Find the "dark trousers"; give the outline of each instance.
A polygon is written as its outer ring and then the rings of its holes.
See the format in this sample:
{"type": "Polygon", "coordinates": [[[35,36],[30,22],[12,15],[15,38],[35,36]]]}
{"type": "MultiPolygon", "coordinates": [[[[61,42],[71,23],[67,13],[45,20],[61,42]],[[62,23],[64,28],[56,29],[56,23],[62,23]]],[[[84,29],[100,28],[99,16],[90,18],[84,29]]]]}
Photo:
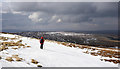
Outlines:
{"type": "Polygon", "coordinates": [[[40,48],[43,49],[43,44],[41,44],[40,48]]]}

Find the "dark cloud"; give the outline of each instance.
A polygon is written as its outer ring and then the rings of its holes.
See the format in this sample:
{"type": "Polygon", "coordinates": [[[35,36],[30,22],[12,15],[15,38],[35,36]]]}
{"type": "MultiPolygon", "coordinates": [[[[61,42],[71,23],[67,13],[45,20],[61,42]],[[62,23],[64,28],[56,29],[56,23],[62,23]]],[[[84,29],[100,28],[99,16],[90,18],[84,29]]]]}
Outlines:
{"type": "Polygon", "coordinates": [[[33,3],[29,2],[20,2],[16,3],[12,2],[11,4],[11,8],[14,8],[14,10],[19,11],[35,12],[41,12],[39,11],[43,12],[57,14],[66,14],[64,15],[68,14],[70,15],[75,14],[73,15],[77,14],[75,15],[82,14],[88,14],[92,13],[92,15],[94,14],[98,14],[93,16],[116,16],[116,14],[115,14],[117,11],[117,4],[119,3],[115,2],[62,2],[64,3],[60,2],[46,2],[48,3],[44,2],[46,3],[42,2],[31,2],[33,3]],[[103,14],[105,15],[100,15],[103,14]]]}
{"type": "MultiPolygon", "coordinates": [[[[10,2],[12,3],[8,3],[8,7],[3,9],[3,11],[7,11],[9,13],[4,13],[3,18],[3,27],[9,29],[6,27],[11,26],[11,27],[13,26],[17,27],[19,29],[26,29],[26,31],[29,27],[32,31],[33,29],[36,30],[116,30],[117,28],[117,24],[118,6],[117,2],[10,2]],[[25,28],[22,28],[23,27],[25,28]]],[[[6,4],[2,4],[5,6],[6,6],[6,4]]]]}
{"type": "Polygon", "coordinates": [[[29,20],[28,22],[28,18],[25,16],[12,14],[10,13],[5,13],[7,14],[2,14],[2,20],[3,18],[2,23],[2,28],[5,29],[12,29],[13,28],[18,29],[22,29],[22,27],[27,26],[29,26],[33,24],[33,22],[32,24],[29,20]]]}

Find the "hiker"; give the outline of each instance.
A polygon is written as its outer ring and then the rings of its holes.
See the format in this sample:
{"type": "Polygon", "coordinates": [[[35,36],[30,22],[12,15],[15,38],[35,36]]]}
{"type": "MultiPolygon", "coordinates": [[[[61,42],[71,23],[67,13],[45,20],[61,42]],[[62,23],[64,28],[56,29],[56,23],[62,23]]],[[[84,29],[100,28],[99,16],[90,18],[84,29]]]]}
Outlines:
{"type": "Polygon", "coordinates": [[[42,36],[40,42],[41,45],[40,48],[43,49],[44,40],[42,36]]]}

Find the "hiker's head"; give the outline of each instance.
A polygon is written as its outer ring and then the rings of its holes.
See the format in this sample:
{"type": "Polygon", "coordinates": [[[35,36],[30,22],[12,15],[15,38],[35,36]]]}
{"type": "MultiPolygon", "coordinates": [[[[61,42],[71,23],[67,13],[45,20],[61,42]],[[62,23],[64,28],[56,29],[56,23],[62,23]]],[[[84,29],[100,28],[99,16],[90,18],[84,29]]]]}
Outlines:
{"type": "Polygon", "coordinates": [[[40,38],[43,39],[43,37],[40,38]]]}

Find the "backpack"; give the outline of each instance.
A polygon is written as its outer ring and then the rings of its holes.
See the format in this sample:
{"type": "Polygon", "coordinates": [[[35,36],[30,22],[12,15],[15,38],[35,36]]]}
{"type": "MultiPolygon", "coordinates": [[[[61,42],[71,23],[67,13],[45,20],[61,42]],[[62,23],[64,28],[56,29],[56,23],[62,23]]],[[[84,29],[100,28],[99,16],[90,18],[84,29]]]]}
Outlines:
{"type": "Polygon", "coordinates": [[[43,43],[45,41],[42,39],[41,38],[40,43],[43,43]]]}

